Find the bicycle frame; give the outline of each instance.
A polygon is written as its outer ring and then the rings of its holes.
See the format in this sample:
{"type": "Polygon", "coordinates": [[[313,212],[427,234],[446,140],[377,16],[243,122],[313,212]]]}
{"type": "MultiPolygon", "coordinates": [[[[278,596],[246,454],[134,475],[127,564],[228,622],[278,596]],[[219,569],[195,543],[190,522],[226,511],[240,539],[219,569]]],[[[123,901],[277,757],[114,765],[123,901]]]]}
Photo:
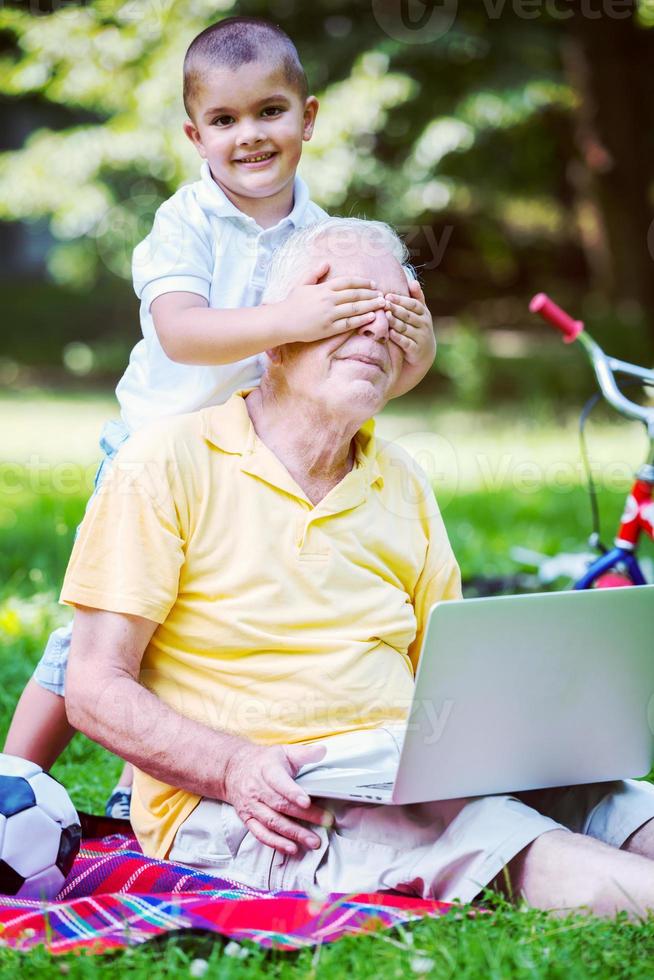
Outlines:
{"type": "Polygon", "coordinates": [[[567,344],[576,341],[582,345],[592,363],[599,386],[606,400],[623,416],[640,421],[645,425],[650,439],[650,454],[648,462],[639,470],[626,502],[619,529],[612,549],[599,556],[573,586],[574,590],[582,590],[601,585],[600,577],[617,568],[626,569],[628,579],[610,584],[628,584],[643,585],[647,583],[636,556],[639,541],[643,532],[654,540],[654,409],[644,407],[628,399],[618,387],[614,374],[624,374],[641,381],[646,385],[654,385],[654,372],[607,356],[593,339],[586,332],[582,321],[574,320],[544,294],[537,294],[530,303],[530,310],[539,314],[562,333],[567,344]]]}
{"type": "Polygon", "coordinates": [[[625,567],[629,577],[635,585],[643,585],[647,583],[636,557],[636,552],[641,534],[645,533],[654,540],[654,467],[648,464],[637,474],[637,478],[627,499],[620,526],[613,548],[593,562],[587,571],[574,585],[574,590],[581,590],[593,587],[600,576],[620,565],[625,567]]]}

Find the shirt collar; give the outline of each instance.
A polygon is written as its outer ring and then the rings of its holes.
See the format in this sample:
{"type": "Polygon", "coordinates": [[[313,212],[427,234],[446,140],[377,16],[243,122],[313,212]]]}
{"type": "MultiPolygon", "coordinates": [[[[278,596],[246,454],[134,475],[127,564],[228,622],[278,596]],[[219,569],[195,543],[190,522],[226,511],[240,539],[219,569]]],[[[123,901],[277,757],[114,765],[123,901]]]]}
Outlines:
{"type": "MultiPolygon", "coordinates": [[[[242,468],[297,496],[298,488],[281,462],[257,436],[249,416],[244,397],[253,389],[244,389],[236,392],[226,403],[205,409],[202,413],[202,434],[209,443],[223,452],[243,456],[242,468]]],[[[374,419],[369,419],[355,435],[355,466],[342,483],[343,485],[353,473],[364,486],[383,485],[383,476],[378,462],[374,419]]]]}
{"type": "Polygon", "coordinates": [[[364,469],[368,477],[368,484],[372,485],[376,483],[383,487],[383,476],[378,462],[377,443],[375,432],[375,419],[371,418],[361,426],[355,437],[355,463],[364,469]]]}
{"type": "MultiPolygon", "coordinates": [[[[213,214],[223,217],[233,217],[244,223],[260,227],[253,218],[245,214],[230,200],[213,178],[207,160],[202,162],[200,170],[201,196],[206,210],[213,214]]],[[[301,226],[310,199],[308,187],[302,178],[297,173],[294,180],[294,201],[292,211],[285,217],[281,219],[275,227],[279,227],[289,223],[295,228],[301,226]]]]}

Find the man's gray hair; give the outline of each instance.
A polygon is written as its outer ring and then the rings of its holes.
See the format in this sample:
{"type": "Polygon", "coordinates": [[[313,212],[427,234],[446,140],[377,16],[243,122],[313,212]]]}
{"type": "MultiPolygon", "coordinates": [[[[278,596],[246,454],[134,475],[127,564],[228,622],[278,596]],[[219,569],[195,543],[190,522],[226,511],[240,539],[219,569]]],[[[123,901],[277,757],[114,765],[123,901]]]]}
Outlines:
{"type": "Polygon", "coordinates": [[[411,269],[406,267],[410,255],[405,244],[388,224],[380,221],[355,218],[330,217],[294,232],[273,255],[262,299],[263,302],[271,303],[283,300],[306,274],[319,263],[320,256],[313,245],[328,236],[332,255],[351,257],[353,261],[361,254],[376,257],[389,254],[405,267],[408,279],[414,278],[411,269]]]}

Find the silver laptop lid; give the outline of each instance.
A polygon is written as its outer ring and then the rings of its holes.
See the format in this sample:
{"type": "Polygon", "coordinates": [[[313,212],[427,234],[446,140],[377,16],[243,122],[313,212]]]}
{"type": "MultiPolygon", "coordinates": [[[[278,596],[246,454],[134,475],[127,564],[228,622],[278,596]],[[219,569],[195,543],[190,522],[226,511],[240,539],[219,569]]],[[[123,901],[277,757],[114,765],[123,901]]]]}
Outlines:
{"type": "Polygon", "coordinates": [[[435,605],[430,614],[417,676],[414,700],[393,795],[393,802],[416,802],[642,776],[649,772],[654,750],[654,585],[648,586],[450,601],[435,605]]]}

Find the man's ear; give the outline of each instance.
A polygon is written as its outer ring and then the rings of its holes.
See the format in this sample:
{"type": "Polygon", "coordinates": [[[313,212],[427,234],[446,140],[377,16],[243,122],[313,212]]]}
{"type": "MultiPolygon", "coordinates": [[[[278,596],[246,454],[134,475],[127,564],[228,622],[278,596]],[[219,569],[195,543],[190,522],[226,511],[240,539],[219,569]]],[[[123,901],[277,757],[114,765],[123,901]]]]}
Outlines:
{"type": "Polygon", "coordinates": [[[303,141],[308,141],[312,138],[315,121],[319,106],[319,102],[315,96],[309,96],[305,103],[303,118],[303,141]]]}
{"type": "Polygon", "coordinates": [[[192,142],[201,157],[205,160],[207,155],[199,132],[196,126],[190,121],[186,121],[183,125],[183,130],[188,139],[192,142]]]}

